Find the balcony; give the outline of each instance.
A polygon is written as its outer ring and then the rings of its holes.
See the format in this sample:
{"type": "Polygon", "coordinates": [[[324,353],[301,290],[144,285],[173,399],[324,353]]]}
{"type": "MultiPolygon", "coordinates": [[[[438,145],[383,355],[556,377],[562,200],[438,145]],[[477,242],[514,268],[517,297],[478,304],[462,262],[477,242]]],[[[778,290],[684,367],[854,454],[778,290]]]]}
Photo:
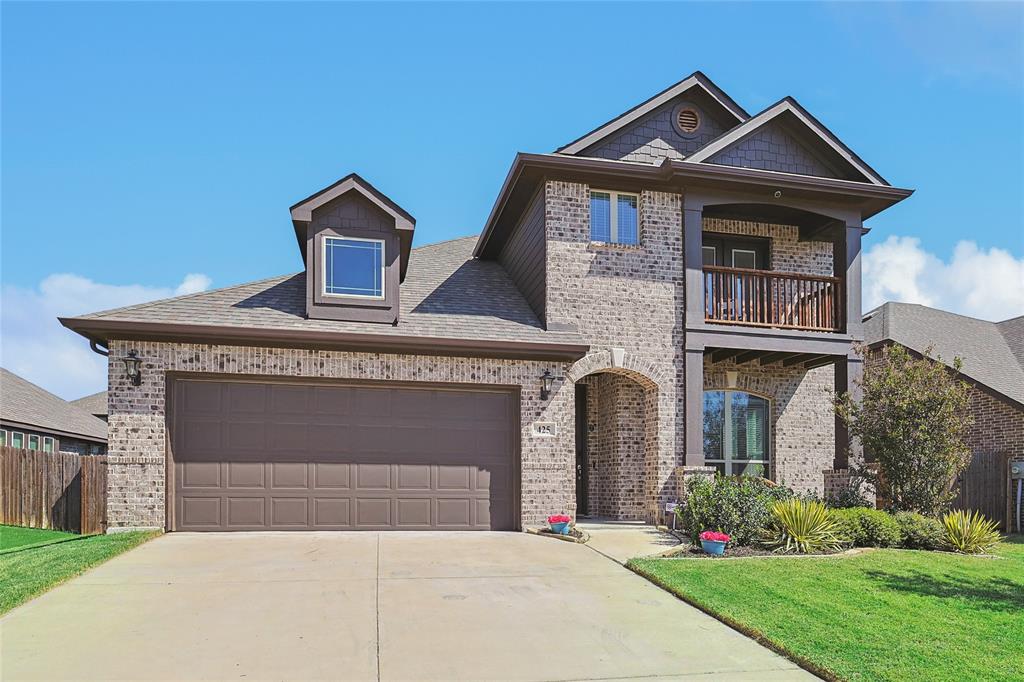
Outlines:
{"type": "Polygon", "coordinates": [[[713,266],[703,266],[705,321],[709,323],[823,332],[842,332],[844,327],[842,282],[840,278],[788,272],[713,266]]]}

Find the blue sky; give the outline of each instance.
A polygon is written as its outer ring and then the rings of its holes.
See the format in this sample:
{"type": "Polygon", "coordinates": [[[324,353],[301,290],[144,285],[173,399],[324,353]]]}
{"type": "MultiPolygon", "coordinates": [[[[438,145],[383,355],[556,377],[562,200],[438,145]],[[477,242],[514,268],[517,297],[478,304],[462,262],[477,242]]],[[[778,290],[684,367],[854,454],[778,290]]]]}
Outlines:
{"type": "MultiPolygon", "coordinates": [[[[287,206],[353,170],[363,175],[416,216],[418,245],[479,232],[516,151],[549,152],[700,68],[752,113],[791,94],[893,184],[918,190],[911,199],[872,220],[868,246],[891,245],[882,255],[917,268],[913,281],[882,282],[878,297],[914,299],[992,318],[1016,315],[1016,298],[977,311],[963,302],[986,292],[938,290],[975,272],[1024,271],[1024,4],[947,4],[530,4],[2,3],[2,265],[4,364],[44,374],[10,346],[31,340],[32,309],[85,313],[91,307],[268,277],[301,269],[287,206]],[[73,288],[73,300],[50,300],[73,288]]],[[[54,390],[73,392],[86,384],[67,382],[54,390]]]]}

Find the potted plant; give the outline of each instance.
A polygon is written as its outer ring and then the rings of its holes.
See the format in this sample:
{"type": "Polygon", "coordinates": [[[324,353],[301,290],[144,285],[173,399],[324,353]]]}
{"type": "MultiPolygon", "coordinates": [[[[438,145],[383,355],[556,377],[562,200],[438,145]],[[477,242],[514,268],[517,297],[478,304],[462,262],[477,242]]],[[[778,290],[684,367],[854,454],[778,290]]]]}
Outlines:
{"type": "Polygon", "coordinates": [[[703,550],[708,554],[719,556],[723,555],[725,550],[726,545],[731,539],[728,534],[714,531],[706,530],[699,535],[703,550]]]}
{"type": "Polygon", "coordinates": [[[547,520],[551,531],[556,534],[567,535],[569,531],[571,520],[569,516],[562,514],[550,515],[547,520]]]}

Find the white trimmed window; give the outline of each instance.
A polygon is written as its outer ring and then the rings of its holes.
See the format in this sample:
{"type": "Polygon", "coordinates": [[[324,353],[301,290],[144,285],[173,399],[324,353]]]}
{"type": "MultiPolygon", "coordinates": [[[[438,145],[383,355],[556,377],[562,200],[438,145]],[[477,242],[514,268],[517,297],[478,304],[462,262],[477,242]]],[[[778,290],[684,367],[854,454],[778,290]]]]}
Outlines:
{"type": "Polygon", "coordinates": [[[5,430],[0,430],[0,446],[8,446],[8,432],[5,430]]]}
{"type": "Polygon", "coordinates": [[[55,448],[55,442],[54,438],[50,437],[43,437],[43,451],[49,453],[54,452],[55,448]]]}
{"type": "Polygon", "coordinates": [[[40,448],[40,437],[37,435],[28,435],[28,450],[38,451],[40,448]]]}
{"type": "Polygon", "coordinates": [[[24,434],[20,432],[11,432],[11,447],[20,449],[24,448],[24,434]]]}
{"type": "Polygon", "coordinates": [[[720,390],[704,392],[704,412],[703,435],[705,461],[707,465],[716,467],[719,472],[728,475],[749,475],[769,477],[770,453],[770,405],[767,399],[741,391],[720,390]]]}
{"type": "Polygon", "coordinates": [[[323,246],[324,267],[323,294],[331,296],[384,299],[385,259],[385,245],[383,240],[325,236],[323,246]]]}
{"type": "Polygon", "coordinates": [[[631,193],[601,190],[592,190],[590,194],[590,237],[592,242],[597,242],[628,245],[639,245],[639,221],[638,217],[639,195],[631,193]]]}

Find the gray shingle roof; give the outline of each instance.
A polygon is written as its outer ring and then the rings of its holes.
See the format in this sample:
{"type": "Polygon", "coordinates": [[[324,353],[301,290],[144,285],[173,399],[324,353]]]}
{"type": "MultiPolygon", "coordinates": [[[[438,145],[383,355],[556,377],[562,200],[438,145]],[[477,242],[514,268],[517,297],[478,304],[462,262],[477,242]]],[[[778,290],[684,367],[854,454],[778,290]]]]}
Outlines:
{"type": "Polygon", "coordinates": [[[920,353],[930,346],[934,355],[940,356],[943,362],[951,366],[955,356],[962,359],[962,374],[1019,403],[1024,405],[1024,318],[1015,318],[999,324],[959,315],[917,304],[889,302],[865,315],[865,340],[868,345],[885,341],[893,341],[920,353]]]}
{"type": "Polygon", "coordinates": [[[15,422],[36,427],[41,431],[57,431],[81,436],[87,440],[107,442],[107,423],[6,369],[0,368],[0,419],[6,422],[15,422]]]}
{"type": "Polygon", "coordinates": [[[473,259],[472,253],[477,237],[472,236],[412,249],[407,277],[401,287],[399,325],[391,325],[306,318],[305,276],[302,272],[216,290],[85,315],[81,319],[209,325],[255,329],[285,329],[458,339],[569,343],[580,343],[575,333],[546,331],[502,266],[498,262],[473,259]]]}
{"type": "Polygon", "coordinates": [[[95,416],[104,415],[108,415],[107,391],[101,391],[69,402],[86,412],[95,416]]]}

